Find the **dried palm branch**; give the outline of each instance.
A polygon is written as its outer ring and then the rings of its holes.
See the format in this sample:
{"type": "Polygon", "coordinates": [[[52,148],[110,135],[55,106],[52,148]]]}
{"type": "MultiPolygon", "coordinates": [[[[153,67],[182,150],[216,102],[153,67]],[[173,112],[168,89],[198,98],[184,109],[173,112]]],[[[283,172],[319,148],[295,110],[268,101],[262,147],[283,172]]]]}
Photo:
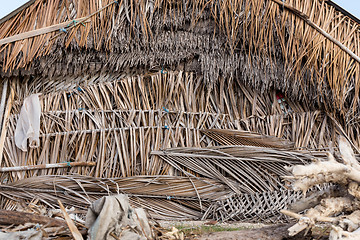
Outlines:
{"type": "Polygon", "coordinates": [[[49,208],[58,208],[58,200],[69,206],[74,206],[82,212],[87,209],[91,202],[105,196],[122,193],[129,194],[130,202],[134,207],[141,207],[148,210],[152,218],[166,220],[186,220],[215,219],[221,221],[235,220],[240,221],[248,221],[280,222],[287,221],[278,214],[281,209],[290,205],[302,197],[302,193],[288,190],[283,190],[250,194],[236,194],[225,185],[212,179],[195,177],[155,176],[141,176],[125,178],[102,179],[75,175],[66,175],[62,176],[44,176],[34,177],[0,186],[0,192],[2,203],[1,207],[5,209],[15,209],[18,202],[29,202],[35,200],[49,208]]]}
{"type": "Polygon", "coordinates": [[[254,146],[261,147],[278,148],[282,149],[289,148],[293,148],[294,144],[287,140],[271,136],[257,134],[257,133],[233,130],[223,129],[210,129],[201,131],[207,136],[223,145],[239,145],[254,146]]]}
{"type": "Polygon", "coordinates": [[[189,176],[194,176],[196,173],[200,176],[213,179],[224,183],[236,193],[252,193],[287,189],[286,184],[280,177],[291,174],[283,168],[286,166],[292,166],[295,164],[303,164],[315,159],[314,155],[318,159],[326,158],[326,154],[322,152],[313,153],[300,151],[288,151],[276,149],[265,148],[245,146],[225,146],[223,147],[201,148],[186,148],[168,149],[161,151],[153,151],[152,154],[158,156],[176,169],[180,173],[189,176]]]}
{"type": "Polygon", "coordinates": [[[58,208],[57,201],[60,200],[66,205],[85,210],[94,201],[104,196],[123,193],[129,195],[131,204],[147,209],[150,213],[152,217],[159,219],[200,219],[212,200],[223,199],[232,195],[232,191],[223,184],[210,179],[185,177],[167,176],[141,176],[126,178],[108,178],[104,179],[75,175],[64,175],[62,176],[42,176],[30,178],[1,186],[1,191],[0,195],[4,197],[2,208],[13,208],[15,202],[23,200],[28,201],[33,199],[37,199],[46,206],[52,208],[58,208]],[[4,200],[12,200],[9,202],[4,200]]]}
{"type": "MultiPolygon", "coordinates": [[[[42,82],[32,85],[17,85],[17,105],[9,119],[5,145],[4,160],[0,167],[19,167],[29,165],[54,164],[66,162],[84,163],[95,161],[99,164],[92,168],[87,167],[43,170],[3,174],[0,180],[10,182],[33,176],[74,173],[99,177],[125,177],[146,174],[150,175],[171,174],[171,167],[161,159],[150,155],[150,151],[178,147],[207,147],[219,144],[202,133],[200,129],[232,129],[256,132],[262,135],[271,135],[295,142],[295,147],[322,148],[332,139],[336,131],[321,112],[303,112],[283,113],[276,100],[275,92],[261,95],[239,83],[233,82],[229,91],[222,91],[221,86],[213,88],[209,93],[207,86],[202,86],[200,81],[193,73],[169,72],[165,74],[160,72],[150,75],[118,79],[115,74],[109,83],[101,80],[91,80],[92,84],[69,91],[45,92],[41,99],[42,106],[40,144],[39,148],[23,152],[16,147],[13,137],[22,98],[28,94],[40,91],[43,87],[42,82]],[[237,119],[236,116],[244,116],[244,119],[237,119]],[[265,116],[262,114],[275,114],[265,116]]],[[[68,86],[65,82],[49,83],[48,88],[55,87],[59,84],[58,89],[62,89],[68,86]]],[[[303,111],[301,104],[289,102],[293,111],[303,111]]],[[[103,79],[97,75],[95,79],[103,79]]]]}

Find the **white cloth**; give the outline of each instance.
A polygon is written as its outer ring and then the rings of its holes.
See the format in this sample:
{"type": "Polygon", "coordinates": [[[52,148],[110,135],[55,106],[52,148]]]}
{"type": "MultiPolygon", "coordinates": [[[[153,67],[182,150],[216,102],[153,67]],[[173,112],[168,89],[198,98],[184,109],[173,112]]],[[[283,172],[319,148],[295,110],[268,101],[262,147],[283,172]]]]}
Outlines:
{"type": "Polygon", "coordinates": [[[92,204],[88,210],[86,218],[86,226],[89,228],[88,233],[88,240],[115,240],[115,238],[111,236],[111,232],[122,240],[142,240],[153,239],[151,230],[145,210],[139,208],[133,209],[130,206],[128,196],[121,194],[119,195],[104,197],[92,203],[92,204]]]}
{"type": "Polygon", "coordinates": [[[29,139],[29,145],[32,149],[38,147],[40,142],[39,139],[40,123],[41,107],[39,99],[39,94],[33,94],[25,98],[17,123],[15,133],[15,145],[23,151],[27,151],[27,139],[29,139]]]}

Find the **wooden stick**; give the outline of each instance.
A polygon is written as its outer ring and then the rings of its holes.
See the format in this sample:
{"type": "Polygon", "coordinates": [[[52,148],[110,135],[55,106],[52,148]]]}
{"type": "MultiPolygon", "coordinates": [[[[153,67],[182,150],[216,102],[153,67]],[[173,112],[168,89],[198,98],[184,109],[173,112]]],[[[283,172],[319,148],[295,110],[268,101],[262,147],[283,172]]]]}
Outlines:
{"type": "Polygon", "coordinates": [[[139,222],[139,224],[143,233],[147,240],[149,240],[149,239],[146,233],[145,232],[145,231],[141,222],[141,220],[138,215],[135,209],[134,212],[139,222]]]}
{"type": "Polygon", "coordinates": [[[310,26],[336,45],[341,49],[347,53],[354,59],[358,62],[360,63],[360,57],[358,56],[340,42],[325,31],[318,26],[313,22],[310,20],[308,16],[299,10],[286,3],[281,1],[282,0],[271,0],[274,2],[291,12],[295,15],[303,20],[310,26]]]}
{"type": "Polygon", "coordinates": [[[21,40],[45,34],[59,30],[59,29],[67,27],[67,26],[73,22],[76,23],[81,21],[83,23],[85,18],[80,18],[73,20],[64,22],[59,24],[57,24],[42,28],[31,31],[26,32],[22,33],[12,36],[6,38],[0,39],[0,46],[5,44],[21,40]]]}
{"type": "Polygon", "coordinates": [[[5,107],[6,100],[6,96],[8,85],[8,79],[6,79],[3,85],[1,101],[0,108],[0,126],[1,126],[3,118],[5,107]]]}
{"type": "Polygon", "coordinates": [[[73,167],[82,166],[95,166],[96,164],[96,162],[63,162],[65,163],[46,164],[36,165],[22,166],[8,167],[0,168],[0,172],[4,172],[23,171],[39,169],[59,168],[73,167]]]}
{"type": "Polygon", "coordinates": [[[280,214],[281,213],[288,216],[296,219],[301,219],[299,218],[303,217],[303,215],[295,213],[294,212],[283,209],[284,210],[280,210],[280,214]]]}
{"type": "Polygon", "coordinates": [[[112,231],[110,234],[110,236],[111,236],[117,240],[122,240],[120,238],[116,236],[112,231]]]}
{"type": "Polygon", "coordinates": [[[0,210],[0,224],[3,225],[10,225],[14,224],[18,225],[28,223],[32,223],[45,224],[49,227],[53,227],[60,226],[66,227],[66,222],[62,220],[39,215],[31,213],[22,212],[5,210],[0,210]]]}
{"type": "MultiPolygon", "coordinates": [[[[336,217],[319,216],[318,216],[315,217],[316,221],[321,222],[330,222],[332,223],[338,221],[338,218],[336,217]]],[[[305,216],[303,215],[289,211],[290,210],[286,210],[282,209],[284,210],[280,210],[280,214],[281,213],[290,217],[297,219],[300,219],[305,216]]],[[[307,217],[306,215],[305,217],[307,217]]]]}
{"type": "Polygon", "coordinates": [[[70,216],[69,216],[60,200],[58,200],[58,203],[63,214],[66,222],[68,226],[70,231],[72,234],[75,240],[83,240],[82,234],[79,231],[72,220],[71,220],[70,216]]]}
{"type": "Polygon", "coordinates": [[[0,167],[2,163],[4,145],[7,131],[7,126],[6,128],[7,122],[7,121],[9,117],[13,102],[15,93],[14,92],[15,87],[15,83],[13,80],[12,86],[10,92],[10,96],[7,103],[6,110],[4,115],[4,119],[3,119],[1,132],[0,139],[0,167]]]}

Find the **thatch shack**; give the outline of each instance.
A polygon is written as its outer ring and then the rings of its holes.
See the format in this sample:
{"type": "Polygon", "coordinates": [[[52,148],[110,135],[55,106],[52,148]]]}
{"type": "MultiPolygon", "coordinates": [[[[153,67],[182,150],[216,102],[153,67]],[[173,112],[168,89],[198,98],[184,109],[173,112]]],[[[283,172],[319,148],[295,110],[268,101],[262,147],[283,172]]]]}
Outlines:
{"type": "Polygon", "coordinates": [[[343,134],[356,148],[360,147],[359,128],[360,34],[359,21],[328,0],[243,0],[209,1],[185,0],[181,1],[83,0],[32,0],[0,20],[0,72],[4,96],[0,106],[2,121],[0,152],[2,208],[14,208],[16,201],[28,201],[35,198],[47,206],[54,207],[59,197],[66,204],[86,209],[87,204],[101,196],[117,192],[130,194],[132,203],[147,208],[155,218],[186,219],[216,218],[224,220],[235,219],[278,219],[278,210],[302,195],[289,191],[280,176],[287,174],[283,166],[310,161],[314,157],[325,157],[321,150],[328,148],[338,134],[343,134]],[[39,146],[22,151],[15,144],[14,136],[19,114],[25,98],[39,92],[41,108],[39,146]],[[34,166],[29,170],[9,168],[34,166]]]}

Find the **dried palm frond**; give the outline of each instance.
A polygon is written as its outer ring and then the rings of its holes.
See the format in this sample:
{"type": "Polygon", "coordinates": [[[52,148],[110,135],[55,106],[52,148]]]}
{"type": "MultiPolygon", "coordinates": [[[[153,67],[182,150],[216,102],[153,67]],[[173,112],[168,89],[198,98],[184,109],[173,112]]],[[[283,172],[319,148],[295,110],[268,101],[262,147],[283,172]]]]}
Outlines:
{"type": "Polygon", "coordinates": [[[294,144],[287,140],[279,138],[272,136],[263,135],[255,133],[235,130],[221,129],[210,129],[201,131],[207,136],[223,145],[238,145],[255,146],[259,147],[280,148],[284,149],[287,148],[293,148],[294,144]]]}
{"type": "Polygon", "coordinates": [[[163,220],[185,220],[216,219],[222,221],[234,220],[250,222],[254,221],[275,222],[287,221],[279,216],[279,210],[302,198],[302,193],[289,190],[282,190],[249,194],[235,194],[225,185],[210,178],[165,176],[143,176],[124,178],[102,179],[83,176],[69,175],[62,176],[44,176],[34,177],[8,184],[0,185],[0,192],[2,203],[1,208],[15,210],[18,203],[29,202],[35,200],[49,208],[58,208],[58,200],[69,206],[75,207],[83,213],[92,202],[104,196],[122,193],[129,195],[131,206],[147,209],[152,218],[163,220]]]}
{"type": "MultiPolygon", "coordinates": [[[[43,113],[41,126],[43,133],[63,132],[92,128],[114,128],[113,123],[118,127],[128,127],[132,124],[139,126],[161,125],[170,127],[175,126],[185,126],[203,129],[237,129],[286,139],[294,142],[296,148],[310,148],[314,149],[326,147],[329,141],[335,142],[336,130],[326,114],[320,111],[311,111],[305,103],[294,101],[287,101],[292,112],[284,113],[277,101],[274,92],[268,92],[261,94],[240,83],[230,82],[226,91],[222,90],[221,85],[209,89],[201,84],[201,80],[192,73],[176,72],[168,72],[164,74],[159,72],[150,76],[142,76],[130,77],[123,79],[117,75],[106,74],[102,76],[93,76],[94,79],[85,80],[91,85],[87,86],[76,87],[75,83],[80,80],[71,77],[67,80],[50,82],[40,81],[31,82],[29,79],[24,85],[17,84],[15,105],[12,110],[13,114],[10,118],[8,136],[12,136],[23,99],[30,94],[44,91],[41,101],[43,113]],[[52,89],[65,89],[70,85],[72,90],[52,92],[52,89]],[[178,122],[174,122],[173,118],[179,118],[178,122]]],[[[353,134],[360,130],[355,123],[344,127],[355,145],[360,145],[360,140],[353,134]]]]}
{"type": "Polygon", "coordinates": [[[42,176],[25,179],[5,185],[0,186],[1,190],[0,195],[4,197],[2,208],[6,208],[10,209],[14,207],[14,202],[23,200],[28,201],[38,198],[40,202],[48,207],[53,208],[57,207],[57,200],[61,200],[65,205],[72,206],[85,211],[92,202],[104,196],[123,193],[129,195],[131,204],[147,209],[150,213],[152,217],[159,219],[200,219],[202,215],[212,201],[219,199],[224,199],[234,194],[225,185],[210,179],[185,177],[167,176],[141,176],[126,178],[110,178],[104,179],[75,175],[65,175],[61,176],[42,176]]]}
{"type": "Polygon", "coordinates": [[[153,151],[152,154],[158,156],[176,169],[180,173],[189,176],[193,176],[198,175],[204,177],[213,179],[224,183],[236,193],[252,193],[287,189],[286,183],[279,177],[289,175],[289,172],[285,170],[284,166],[291,166],[295,164],[302,164],[314,160],[316,155],[317,159],[327,158],[325,152],[313,152],[295,151],[245,146],[224,146],[222,147],[200,148],[184,148],[168,149],[161,151],[153,151]]]}
{"type": "MultiPolygon", "coordinates": [[[[205,147],[214,146],[218,143],[206,137],[200,130],[204,127],[214,127],[223,129],[234,128],[237,124],[231,121],[228,116],[209,113],[189,113],[172,111],[168,113],[160,110],[136,111],[91,111],[85,110],[54,113],[44,113],[41,118],[41,125],[40,144],[39,148],[23,152],[15,146],[13,135],[16,119],[10,119],[9,135],[6,139],[3,167],[10,167],[30,165],[49,164],[67,162],[98,162],[95,167],[66,168],[62,169],[37,170],[22,172],[14,172],[1,175],[1,181],[13,181],[31,176],[74,173],[99,177],[125,177],[146,174],[150,175],[169,174],[170,167],[167,163],[155,156],[150,155],[150,151],[179,147],[205,147]],[[193,128],[181,126],[195,126],[193,128]]],[[[278,118],[273,119],[274,124],[259,125],[267,121],[260,119],[252,123],[251,119],[244,130],[255,130],[261,133],[274,132],[276,128],[281,127],[277,133],[288,139],[295,139],[297,146],[318,148],[324,146],[327,140],[331,140],[330,130],[323,122],[319,121],[320,124],[312,129],[297,127],[303,123],[300,121],[284,122],[292,119],[285,116],[279,116],[283,121],[277,122],[278,118]],[[319,136],[317,131],[324,132],[319,136]]],[[[301,116],[293,114],[293,119],[301,119],[301,116]]]]}

